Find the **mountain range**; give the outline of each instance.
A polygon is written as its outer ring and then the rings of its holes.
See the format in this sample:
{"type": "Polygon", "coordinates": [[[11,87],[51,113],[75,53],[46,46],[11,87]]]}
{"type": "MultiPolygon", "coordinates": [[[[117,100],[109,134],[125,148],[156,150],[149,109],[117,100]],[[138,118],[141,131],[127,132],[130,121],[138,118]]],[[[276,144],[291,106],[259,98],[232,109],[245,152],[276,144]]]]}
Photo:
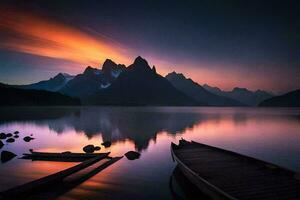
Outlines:
{"type": "Polygon", "coordinates": [[[128,105],[179,106],[255,106],[265,100],[274,97],[271,93],[262,90],[252,91],[245,88],[235,88],[231,91],[223,91],[216,87],[212,87],[206,84],[201,85],[180,73],[173,72],[168,74],[164,77],[157,73],[154,65],[152,68],[144,58],[138,56],[131,65],[127,67],[122,64],[117,64],[113,61],[108,59],[104,62],[102,68],[94,68],[89,66],[80,74],[73,76],[65,73],[61,73],[50,79],[27,85],[11,85],[10,88],[15,88],[27,90],[41,90],[60,93],[60,94],[80,99],[83,105],[128,105]]]}
{"type": "Polygon", "coordinates": [[[220,89],[217,87],[212,87],[206,84],[204,84],[203,87],[208,91],[209,91],[214,94],[225,97],[231,98],[237,100],[245,105],[251,106],[255,106],[257,105],[264,100],[268,99],[274,96],[274,95],[268,92],[262,90],[252,91],[251,91],[246,88],[242,88],[236,87],[234,88],[230,91],[224,91],[220,89]]]}
{"type": "Polygon", "coordinates": [[[173,85],[176,88],[190,97],[195,99],[198,101],[206,102],[208,104],[206,105],[215,106],[241,106],[246,105],[236,100],[230,98],[217,95],[205,89],[200,85],[192,80],[193,79],[186,78],[183,74],[174,72],[173,72],[166,75],[166,79],[170,81],[173,85]]]}

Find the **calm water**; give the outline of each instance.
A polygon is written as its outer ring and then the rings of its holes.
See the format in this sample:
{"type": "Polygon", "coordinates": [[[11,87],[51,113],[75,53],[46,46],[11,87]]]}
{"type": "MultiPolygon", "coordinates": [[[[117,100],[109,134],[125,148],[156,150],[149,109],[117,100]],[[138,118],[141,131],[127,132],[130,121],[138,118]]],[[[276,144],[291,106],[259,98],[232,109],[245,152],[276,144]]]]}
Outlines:
{"type": "MultiPolygon", "coordinates": [[[[175,167],[170,154],[170,142],[176,142],[182,138],[212,145],[237,152],[277,164],[300,172],[300,109],[229,108],[198,108],[192,107],[180,108],[148,107],[144,108],[104,107],[62,108],[0,108],[0,132],[9,132],[20,131],[20,137],[15,143],[7,144],[0,150],[8,150],[16,153],[19,157],[30,149],[53,152],[71,151],[76,152],[82,152],[82,147],[88,144],[100,145],[102,141],[109,140],[113,142],[112,146],[106,149],[102,148],[100,152],[111,151],[113,156],[120,156],[130,150],[135,150],[141,153],[140,159],[131,161],[124,158],[115,164],[58,197],[59,200],[81,199],[173,199],[169,186],[169,181],[175,167]],[[32,134],[36,139],[28,143],[23,142],[22,137],[32,134]]],[[[66,163],[22,160],[15,158],[8,162],[0,165],[0,190],[4,190],[72,166],[78,163],[66,163]]],[[[184,197],[184,192],[178,186],[175,191],[184,197]]]]}

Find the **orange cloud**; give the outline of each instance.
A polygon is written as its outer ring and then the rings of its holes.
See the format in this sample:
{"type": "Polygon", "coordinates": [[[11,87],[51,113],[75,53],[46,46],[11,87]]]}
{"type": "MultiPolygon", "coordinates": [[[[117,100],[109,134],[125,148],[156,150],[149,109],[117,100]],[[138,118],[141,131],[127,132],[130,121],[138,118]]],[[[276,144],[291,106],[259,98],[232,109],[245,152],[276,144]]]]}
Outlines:
{"type": "Polygon", "coordinates": [[[110,58],[120,63],[130,64],[130,62],[128,50],[113,41],[103,37],[93,35],[68,25],[46,18],[36,15],[25,13],[19,11],[1,8],[0,11],[0,30],[5,37],[1,36],[3,41],[0,42],[0,48],[8,49],[14,51],[53,58],[60,59],[83,64],[84,65],[98,65],[107,58],[110,58]]]}

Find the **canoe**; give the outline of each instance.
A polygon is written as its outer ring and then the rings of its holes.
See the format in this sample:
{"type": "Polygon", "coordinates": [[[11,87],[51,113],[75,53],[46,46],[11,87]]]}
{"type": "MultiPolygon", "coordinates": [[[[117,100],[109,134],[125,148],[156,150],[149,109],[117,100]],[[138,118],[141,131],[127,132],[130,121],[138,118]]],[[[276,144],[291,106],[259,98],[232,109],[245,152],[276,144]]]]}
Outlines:
{"type": "Polygon", "coordinates": [[[97,156],[108,155],[107,153],[57,153],[39,152],[32,152],[29,154],[25,153],[21,159],[29,159],[35,161],[50,161],[69,162],[81,162],[97,156]]]}
{"type": "Polygon", "coordinates": [[[178,145],[171,143],[171,150],[172,158],[178,163],[178,167],[187,178],[203,193],[213,199],[218,200],[247,200],[245,199],[265,200],[300,199],[300,185],[299,174],[274,164],[266,162],[226,150],[192,141],[191,142],[181,139],[178,145]]]}

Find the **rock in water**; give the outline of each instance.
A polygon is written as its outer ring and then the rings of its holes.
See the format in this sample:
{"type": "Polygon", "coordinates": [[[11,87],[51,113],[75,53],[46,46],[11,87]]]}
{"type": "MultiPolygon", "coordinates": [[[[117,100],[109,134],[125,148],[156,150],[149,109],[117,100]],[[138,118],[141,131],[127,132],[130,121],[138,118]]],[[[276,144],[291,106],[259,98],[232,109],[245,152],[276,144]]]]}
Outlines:
{"type": "Polygon", "coordinates": [[[19,135],[15,135],[12,137],[16,138],[19,138],[19,135]]]}
{"type": "Polygon", "coordinates": [[[0,140],[0,149],[4,146],[3,142],[0,140]]]}
{"type": "Polygon", "coordinates": [[[71,154],[71,151],[64,151],[66,152],[62,152],[61,154],[71,154]]]}
{"type": "Polygon", "coordinates": [[[2,151],[1,154],[1,162],[4,163],[12,159],[17,156],[17,155],[9,151],[2,151]]]}
{"type": "Polygon", "coordinates": [[[106,148],[111,146],[111,142],[110,141],[106,141],[101,144],[102,145],[106,148]]]}
{"type": "Polygon", "coordinates": [[[4,133],[0,133],[0,139],[6,139],[6,134],[4,133]]]}
{"type": "Polygon", "coordinates": [[[134,151],[130,151],[126,153],[125,152],[125,156],[126,156],[128,160],[134,160],[139,158],[140,157],[140,153],[134,151]]]}
{"type": "Polygon", "coordinates": [[[84,147],[83,146],[83,151],[86,153],[94,153],[95,149],[94,145],[88,145],[84,147]]]}
{"type": "Polygon", "coordinates": [[[102,147],[96,146],[94,148],[95,151],[99,151],[101,148],[102,147]]]}
{"type": "Polygon", "coordinates": [[[14,135],[12,133],[8,133],[7,132],[6,137],[12,137],[14,135]]]}
{"type": "Polygon", "coordinates": [[[35,138],[29,137],[31,136],[27,136],[22,139],[26,142],[29,142],[35,138]]]}
{"type": "Polygon", "coordinates": [[[10,138],[6,140],[6,142],[11,143],[15,142],[15,139],[14,138],[10,138]]]}
{"type": "Polygon", "coordinates": [[[14,134],[19,134],[19,131],[15,131],[14,134]]]}

